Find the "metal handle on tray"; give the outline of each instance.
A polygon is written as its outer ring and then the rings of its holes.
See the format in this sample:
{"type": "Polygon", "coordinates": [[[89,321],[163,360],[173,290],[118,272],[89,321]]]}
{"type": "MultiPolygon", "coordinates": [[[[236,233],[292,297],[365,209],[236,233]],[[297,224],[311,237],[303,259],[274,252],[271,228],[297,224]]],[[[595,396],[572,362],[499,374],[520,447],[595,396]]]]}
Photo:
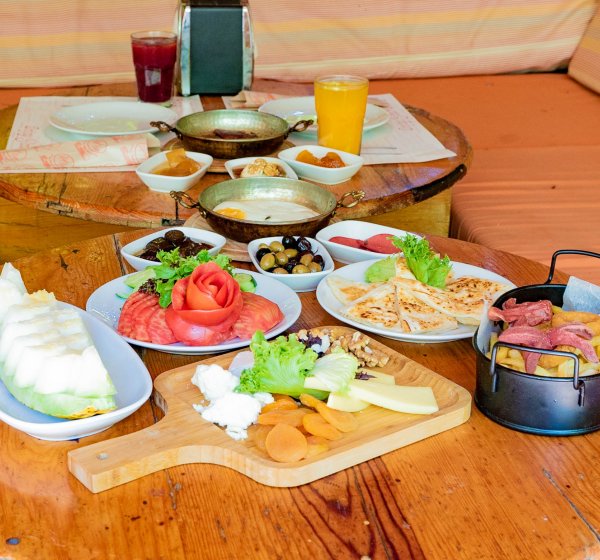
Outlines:
{"type": "Polygon", "coordinates": [[[549,285],[554,275],[555,270],[556,260],[559,255],[568,254],[572,254],[586,256],[594,257],[600,259],[600,253],[597,253],[584,250],[572,249],[562,249],[564,250],[559,250],[554,253],[551,260],[549,275],[547,279],[544,283],[549,285]]]}
{"type": "Polygon", "coordinates": [[[580,407],[584,406],[585,394],[585,382],[579,379],[579,360],[576,354],[569,352],[561,351],[557,350],[543,349],[528,346],[524,346],[498,341],[494,345],[491,352],[490,375],[492,377],[491,388],[491,392],[497,392],[498,376],[496,369],[496,358],[499,347],[504,347],[520,351],[526,351],[534,353],[562,356],[573,359],[574,363],[573,389],[578,392],[578,404],[580,407]]]}

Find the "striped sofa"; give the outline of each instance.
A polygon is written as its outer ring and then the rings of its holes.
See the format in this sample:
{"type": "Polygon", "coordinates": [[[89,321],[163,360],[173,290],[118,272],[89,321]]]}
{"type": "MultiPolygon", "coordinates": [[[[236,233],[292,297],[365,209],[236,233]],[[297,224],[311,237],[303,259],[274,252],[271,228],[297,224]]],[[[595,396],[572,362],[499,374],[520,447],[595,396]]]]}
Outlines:
{"type": "MultiPolygon", "coordinates": [[[[256,48],[255,75],[258,79],[309,82],[318,74],[347,72],[369,76],[373,93],[393,92],[402,103],[423,107],[463,128],[474,149],[474,161],[466,177],[452,189],[450,235],[547,262],[555,249],[572,247],[600,251],[600,236],[597,221],[600,209],[600,22],[597,0],[463,0],[459,3],[442,0],[334,0],[250,0],[256,48]]],[[[179,0],[133,0],[127,3],[116,0],[32,0],[18,3],[0,2],[0,88],[47,87],[133,81],[128,33],[144,28],[171,29],[179,0]]],[[[561,268],[600,283],[600,264],[586,259],[566,259],[561,268]]],[[[0,90],[0,106],[17,101],[22,91],[0,90]]]]}

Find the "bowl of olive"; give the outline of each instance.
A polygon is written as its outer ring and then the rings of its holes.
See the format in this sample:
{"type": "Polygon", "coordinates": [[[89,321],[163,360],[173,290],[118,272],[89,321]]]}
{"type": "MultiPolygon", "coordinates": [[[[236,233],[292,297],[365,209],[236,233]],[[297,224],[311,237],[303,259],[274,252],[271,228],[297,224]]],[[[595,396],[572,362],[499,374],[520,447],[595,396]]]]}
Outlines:
{"type": "Polygon", "coordinates": [[[278,236],[255,239],[248,244],[248,252],[253,264],[260,273],[274,277],[295,291],[300,292],[315,290],[321,279],[334,270],[333,260],[323,245],[315,239],[301,236],[278,236]]]}
{"type": "Polygon", "coordinates": [[[158,230],[146,236],[140,238],[126,245],[121,249],[121,253],[127,262],[136,270],[143,270],[148,266],[161,264],[156,255],[160,251],[170,251],[177,247],[181,256],[195,256],[200,250],[205,249],[212,255],[216,255],[226,243],[225,237],[214,232],[191,227],[176,227],[162,230],[158,230]]]}

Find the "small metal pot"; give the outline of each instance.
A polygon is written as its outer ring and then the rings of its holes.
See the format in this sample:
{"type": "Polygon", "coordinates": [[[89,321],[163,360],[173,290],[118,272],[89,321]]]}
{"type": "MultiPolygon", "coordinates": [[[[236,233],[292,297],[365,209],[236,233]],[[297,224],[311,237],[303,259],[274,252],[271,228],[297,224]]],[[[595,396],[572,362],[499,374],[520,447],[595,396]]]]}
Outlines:
{"type": "Polygon", "coordinates": [[[243,110],[213,110],[190,114],[179,119],[174,128],[162,121],[155,121],[150,124],[163,132],[174,132],[181,141],[186,150],[209,154],[215,158],[230,159],[252,156],[258,156],[272,154],[282,144],[291,132],[301,132],[307,129],[314,121],[306,120],[299,121],[291,127],[285,119],[266,113],[243,110]],[[255,136],[250,138],[227,138],[219,137],[214,131],[224,131],[255,136]]]}
{"type": "Polygon", "coordinates": [[[346,192],[338,202],[333,193],[315,184],[299,180],[280,178],[258,177],[229,180],[212,185],[200,194],[198,202],[194,202],[188,194],[171,191],[171,196],[186,208],[196,208],[214,230],[230,239],[246,243],[254,239],[273,236],[300,235],[311,238],[330,221],[339,207],[352,207],[359,203],[366,194],[362,191],[346,192]],[[269,223],[235,219],[217,213],[212,210],[222,202],[229,200],[258,200],[264,200],[266,206],[270,201],[279,200],[303,205],[319,213],[315,217],[297,221],[269,223]]]}
{"type": "MultiPolygon", "coordinates": [[[[489,359],[477,343],[479,328],[472,339],[476,355],[476,387],[474,399],[479,410],[495,422],[513,429],[532,434],[558,436],[583,434],[600,429],[600,374],[579,377],[579,360],[574,353],[551,350],[545,350],[497,341],[489,359]],[[525,351],[564,356],[574,360],[574,377],[545,377],[519,372],[496,363],[496,353],[501,346],[525,351]]],[[[600,254],[577,250],[563,250],[553,253],[549,276],[544,284],[530,285],[512,289],[499,297],[494,306],[499,307],[510,298],[515,298],[518,303],[547,299],[557,306],[562,306],[566,284],[551,284],[554,273],[556,258],[562,254],[579,254],[600,258],[600,254]]]]}

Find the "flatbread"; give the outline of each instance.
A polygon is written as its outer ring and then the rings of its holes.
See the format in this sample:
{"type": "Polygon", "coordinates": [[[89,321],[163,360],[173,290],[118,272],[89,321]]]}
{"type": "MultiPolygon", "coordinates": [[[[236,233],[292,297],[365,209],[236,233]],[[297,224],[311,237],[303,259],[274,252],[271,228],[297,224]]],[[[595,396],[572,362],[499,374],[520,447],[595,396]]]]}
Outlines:
{"type": "Polygon", "coordinates": [[[379,283],[369,283],[352,281],[336,275],[329,275],[327,278],[327,283],[333,294],[339,301],[345,305],[347,305],[365,295],[381,284],[379,283]]]}
{"type": "Polygon", "coordinates": [[[397,257],[395,265],[395,277],[416,280],[414,275],[409,268],[404,257],[397,257]]]}
{"type": "Polygon", "coordinates": [[[420,282],[406,279],[395,279],[394,282],[399,290],[407,291],[436,310],[454,318],[461,324],[478,325],[486,303],[492,303],[499,292],[509,289],[507,285],[485,279],[473,277],[460,277],[442,289],[427,285],[420,282]]]}
{"type": "Polygon", "coordinates": [[[452,317],[444,313],[440,312],[417,297],[409,290],[404,290],[400,283],[394,283],[396,296],[396,302],[401,328],[405,332],[413,334],[435,331],[445,331],[453,329],[457,327],[457,321],[452,317]]]}
{"type": "Polygon", "coordinates": [[[341,314],[355,321],[381,328],[389,329],[393,329],[398,326],[400,318],[397,312],[395,291],[394,286],[390,283],[383,283],[370,291],[370,292],[354,301],[340,311],[341,314]]]}

